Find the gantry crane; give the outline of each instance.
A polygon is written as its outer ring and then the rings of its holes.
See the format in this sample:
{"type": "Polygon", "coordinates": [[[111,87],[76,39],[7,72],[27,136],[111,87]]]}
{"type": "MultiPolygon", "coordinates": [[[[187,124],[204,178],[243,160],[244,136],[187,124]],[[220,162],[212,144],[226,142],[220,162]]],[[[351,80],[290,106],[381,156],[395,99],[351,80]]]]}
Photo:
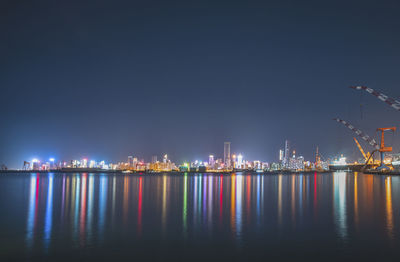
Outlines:
{"type": "Polygon", "coordinates": [[[354,132],[364,140],[369,143],[369,144],[375,148],[375,150],[371,152],[371,156],[368,159],[366,163],[368,163],[370,159],[374,152],[379,151],[381,154],[381,162],[379,168],[378,166],[378,170],[388,169],[388,168],[384,163],[384,153],[386,152],[390,152],[392,151],[392,147],[386,147],[384,143],[384,132],[387,131],[395,131],[397,127],[382,128],[378,128],[377,131],[381,131],[381,138],[380,145],[378,145],[376,141],[372,138],[365,134],[360,130],[354,127],[354,126],[347,122],[343,120],[336,118],[334,120],[345,125],[347,127],[354,132]]]}
{"type": "Polygon", "coordinates": [[[384,137],[384,132],[386,131],[390,131],[394,132],[396,129],[396,127],[390,127],[386,128],[379,128],[376,130],[381,132],[381,136],[380,145],[379,151],[381,155],[381,165],[376,169],[380,170],[384,169],[388,169],[388,168],[384,163],[385,152],[390,152],[392,151],[392,147],[387,147],[385,146],[384,137]]]}

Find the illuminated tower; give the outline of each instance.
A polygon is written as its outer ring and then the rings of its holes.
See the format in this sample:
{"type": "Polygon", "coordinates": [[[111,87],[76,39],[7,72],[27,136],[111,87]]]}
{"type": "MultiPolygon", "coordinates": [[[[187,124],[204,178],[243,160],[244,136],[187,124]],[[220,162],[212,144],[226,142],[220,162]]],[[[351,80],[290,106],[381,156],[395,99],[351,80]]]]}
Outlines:
{"type": "Polygon", "coordinates": [[[289,157],[290,159],[289,154],[290,154],[289,151],[289,142],[287,139],[285,142],[285,149],[284,154],[283,165],[284,167],[288,167],[289,163],[289,157]]]}
{"type": "Polygon", "coordinates": [[[214,160],[214,156],[213,155],[209,155],[209,163],[208,161],[209,166],[214,167],[215,161],[214,160]]]}
{"type": "Polygon", "coordinates": [[[279,151],[279,161],[282,162],[284,158],[284,152],[281,148],[279,151]]]}
{"type": "Polygon", "coordinates": [[[230,144],[232,143],[228,142],[224,142],[224,161],[225,167],[231,167],[231,163],[230,150],[230,144]]]}
{"type": "Polygon", "coordinates": [[[231,164],[233,168],[237,168],[236,155],[237,154],[234,154],[232,155],[231,164]]]}
{"type": "Polygon", "coordinates": [[[244,168],[242,166],[243,162],[243,158],[242,154],[239,154],[237,160],[237,164],[239,169],[240,169],[244,168]]]}
{"type": "Polygon", "coordinates": [[[133,156],[128,156],[128,163],[129,167],[132,167],[133,165],[133,156]]]}
{"type": "Polygon", "coordinates": [[[157,161],[157,155],[153,155],[155,156],[152,156],[152,162],[154,165],[157,161]]]}

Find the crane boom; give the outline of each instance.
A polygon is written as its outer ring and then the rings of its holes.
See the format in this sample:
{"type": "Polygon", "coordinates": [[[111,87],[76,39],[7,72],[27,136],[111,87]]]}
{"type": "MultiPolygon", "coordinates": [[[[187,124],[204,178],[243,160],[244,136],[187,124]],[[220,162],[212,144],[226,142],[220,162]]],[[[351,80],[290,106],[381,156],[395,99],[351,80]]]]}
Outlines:
{"type": "Polygon", "coordinates": [[[369,136],[365,134],[360,130],[354,127],[354,126],[347,122],[343,120],[336,118],[334,120],[340,123],[341,123],[347,127],[354,132],[365,141],[376,149],[379,150],[380,148],[376,141],[372,138],[369,136]]]}
{"type": "Polygon", "coordinates": [[[351,86],[350,88],[357,90],[364,90],[371,94],[375,96],[382,101],[386,103],[395,109],[399,111],[400,111],[400,101],[394,99],[386,95],[372,89],[365,86],[351,86]]]}
{"type": "Polygon", "coordinates": [[[363,149],[356,138],[354,136],[353,138],[358,148],[362,154],[366,161],[368,158],[368,157],[365,153],[363,149]]]}

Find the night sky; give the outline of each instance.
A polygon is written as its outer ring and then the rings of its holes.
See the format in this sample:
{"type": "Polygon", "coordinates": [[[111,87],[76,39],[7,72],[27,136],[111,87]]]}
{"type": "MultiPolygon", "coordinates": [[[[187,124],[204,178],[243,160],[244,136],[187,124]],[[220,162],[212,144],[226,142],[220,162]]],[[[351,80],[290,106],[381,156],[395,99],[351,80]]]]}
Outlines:
{"type": "MultiPolygon", "coordinates": [[[[26,1],[9,0],[0,2],[0,98],[0,164],[4,163],[10,168],[21,168],[23,161],[37,157],[45,161],[50,157],[67,160],[85,157],[97,160],[124,161],[130,154],[149,161],[151,156],[168,153],[173,161],[194,160],[205,160],[211,152],[222,158],[224,140],[232,142],[231,151],[244,154],[245,159],[269,161],[277,161],[279,151],[287,138],[297,153],[309,159],[313,158],[317,144],[325,159],[344,152],[350,158],[361,157],[352,139],[353,133],[331,119],[336,116],[349,121],[374,137],[376,127],[399,126],[400,113],[368,94],[349,89],[349,85],[365,85],[396,98],[400,98],[400,4],[396,1],[183,1],[26,1]]],[[[394,143],[396,153],[400,148],[399,134],[387,136],[387,143],[394,143]]],[[[373,150],[364,143],[365,150],[373,150]]]]}

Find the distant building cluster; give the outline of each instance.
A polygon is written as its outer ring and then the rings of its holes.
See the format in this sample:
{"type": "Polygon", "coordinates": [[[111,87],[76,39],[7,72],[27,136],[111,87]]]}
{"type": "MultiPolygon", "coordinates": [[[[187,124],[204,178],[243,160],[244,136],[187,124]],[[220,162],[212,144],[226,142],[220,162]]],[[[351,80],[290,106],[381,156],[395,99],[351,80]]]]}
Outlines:
{"type": "Polygon", "coordinates": [[[207,161],[198,160],[187,162],[177,165],[169,159],[167,154],[164,154],[159,161],[157,155],[152,156],[150,162],[145,162],[144,160],[134,156],[128,156],[127,162],[111,163],[106,163],[104,160],[99,162],[85,158],[78,160],[71,160],[67,162],[56,162],[54,158],[50,158],[49,161],[43,162],[35,158],[29,162],[24,161],[23,169],[26,170],[89,170],[117,170],[125,172],[170,172],[174,171],[189,172],[225,172],[247,170],[253,170],[258,172],[286,170],[294,171],[311,170],[328,170],[328,162],[322,161],[317,149],[315,161],[305,161],[304,156],[296,156],[295,149],[290,153],[289,141],[285,141],[284,149],[279,150],[279,162],[274,162],[270,163],[257,160],[246,160],[242,154],[231,153],[231,142],[224,142],[223,158],[216,158],[214,154],[210,154],[207,161]]]}
{"type": "Polygon", "coordinates": [[[315,161],[306,161],[303,156],[296,156],[296,152],[297,151],[293,150],[290,156],[290,147],[289,142],[287,139],[285,142],[284,149],[279,150],[279,163],[273,163],[272,168],[274,170],[286,170],[295,171],[324,170],[329,170],[329,161],[325,161],[321,160],[321,156],[319,153],[317,148],[316,152],[315,161]]]}

